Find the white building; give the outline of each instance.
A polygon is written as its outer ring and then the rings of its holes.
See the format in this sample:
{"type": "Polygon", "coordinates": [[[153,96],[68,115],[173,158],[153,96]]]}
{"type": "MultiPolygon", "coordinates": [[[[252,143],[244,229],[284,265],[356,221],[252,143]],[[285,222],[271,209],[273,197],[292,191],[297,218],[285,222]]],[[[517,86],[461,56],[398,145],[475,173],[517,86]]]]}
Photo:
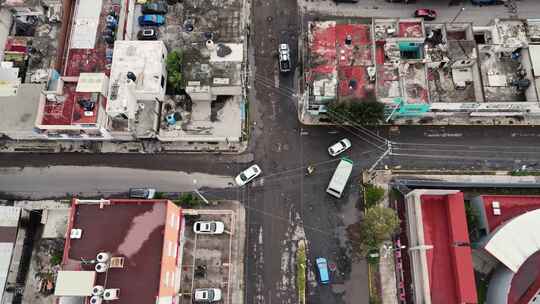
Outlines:
{"type": "Polygon", "coordinates": [[[166,65],[167,49],[162,41],[115,41],[112,65],[111,69],[106,112],[112,120],[112,132],[116,132],[116,137],[121,137],[121,133],[139,138],[153,137],[157,129],[159,108],[159,101],[163,100],[165,96],[167,76],[166,65]]]}

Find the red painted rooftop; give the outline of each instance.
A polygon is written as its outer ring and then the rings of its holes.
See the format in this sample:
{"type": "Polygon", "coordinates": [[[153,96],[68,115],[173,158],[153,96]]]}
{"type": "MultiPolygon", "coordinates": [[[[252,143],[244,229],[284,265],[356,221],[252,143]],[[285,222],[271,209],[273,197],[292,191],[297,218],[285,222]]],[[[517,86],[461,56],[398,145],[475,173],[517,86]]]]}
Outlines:
{"type": "Polygon", "coordinates": [[[427,253],[428,268],[432,303],[436,304],[443,303],[477,303],[477,298],[471,251],[469,245],[468,231],[462,192],[448,195],[421,195],[421,203],[425,244],[434,246],[427,253]]]}
{"type": "Polygon", "coordinates": [[[370,25],[364,24],[345,24],[324,22],[326,23],[313,23],[311,27],[312,35],[310,43],[311,68],[310,66],[311,79],[318,78],[317,75],[326,75],[330,78],[337,70],[338,84],[338,96],[342,97],[353,96],[362,98],[367,96],[367,90],[372,90],[375,88],[369,83],[366,71],[366,67],[372,65],[371,38],[370,25]],[[351,43],[347,44],[346,39],[349,35],[351,39],[351,43]]]}
{"type": "Polygon", "coordinates": [[[77,84],[76,82],[65,82],[63,89],[63,101],[46,101],[43,112],[42,125],[65,125],[88,124],[92,124],[97,122],[98,112],[101,107],[106,107],[106,99],[104,96],[92,93],[75,92],[77,84]],[[84,100],[92,100],[96,102],[93,111],[86,113],[78,102],[84,100]]]}
{"type": "Polygon", "coordinates": [[[540,250],[533,255],[532,254],[513,277],[510,290],[508,297],[508,303],[524,304],[528,304],[540,288],[540,250]]]}
{"type": "Polygon", "coordinates": [[[399,25],[399,37],[415,38],[419,38],[423,37],[423,32],[422,23],[418,21],[400,21],[398,27],[399,25]]]}
{"type": "Polygon", "coordinates": [[[118,269],[109,269],[107,275],[98,273],[96,285],[105,285],[105,288],[120,288],[120,299],[113,301],[117,304],[155,303],[159,288],[160,276],[160,266],[162,254],[164,231],[166,220],[167,200],[111,200],[110,205],[90,204],[74,204],[69,227],[82,229],[82,239],[66,239],[66,246],[64,254],[64,270],[93,270],[94,265],[82,266],[80,262],[82,258],[88,260],[95,259],[98,252],[109,252],[113,256],[120,256],[125,257],[124,268],[118,269]]]}
{"type": "Polygon", "coordinates": [[[482,195],[481,197],[483,201],[488,224],[489,230],[492,231],[505,222],[523,213],[540,208],[540,196],[522,195],[482,195]],[[493,214],[492,202],[498,201],[500,205],[501,214],[497,216],[493,214]]]}

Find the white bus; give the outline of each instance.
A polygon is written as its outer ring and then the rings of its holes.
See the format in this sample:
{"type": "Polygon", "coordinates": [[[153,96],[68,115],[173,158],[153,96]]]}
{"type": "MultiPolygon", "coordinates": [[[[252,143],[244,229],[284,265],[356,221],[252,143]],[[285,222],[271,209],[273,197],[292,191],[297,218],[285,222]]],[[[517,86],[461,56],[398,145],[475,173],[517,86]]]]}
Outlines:
{"type": "Polygon", "coordinates": [[[340,159],[340,161],[330,181],[326,191],[329,194],[337,198],[340,198],[349,178],[352,171],[353,165],[353,161],[345,157],[340,159]]]}

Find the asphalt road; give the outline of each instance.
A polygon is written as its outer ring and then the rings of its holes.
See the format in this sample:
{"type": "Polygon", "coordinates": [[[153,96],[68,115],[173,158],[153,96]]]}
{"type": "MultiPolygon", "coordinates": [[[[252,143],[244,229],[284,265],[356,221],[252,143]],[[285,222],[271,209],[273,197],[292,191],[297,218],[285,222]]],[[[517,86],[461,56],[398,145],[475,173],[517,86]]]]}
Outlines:
{"type": "MultiPolygon", "coordinates": [[[[341,137],[349,137],[353,143],[353,148],[345,153],[356,162],[352,182],[382,154],[381,141],[359,129],[351,128],[302,126],[298,123],[296,106],[293,100],[294,74],[280,75],[277,69],[276,49],[279,42],[288,42],[295,59],[297,54],[298,13],[295,0],[254,0],[251,32],[252,52],[249,56],[256,68],[250,71],[254,83],[250,92],[250,115],[253,122],[252,133],[248,157],[204,155],[120,155],[46,154],[0,154],[0,167],[9,167],[0,171],[0,191],[9,194],[32,194],[38,197],[71,193],[106,193],[135,185],[149,184],[175,191],[190,189],[195,173],[205,194],[210,198],[234,198],[242,201],[247,210],[246,277],[245,303],[296,303],[294,253],[298,239],[307,239],[309,260],[313,261],[316,256],[324,256],[337,265],[337,271],[332,273],[333,283],[329,286],[319,286],[314,276],[313,265],[309,266],[308,303],[368,303],[365,264],[361,261],[351,261],[350,245],[344,230],[359,220],[357,183],[350,182],[343,199],[335,200],[326,195],[324,190],[337,163],[328,156],[326,148],[341,137]],[[263,177],[247,187],[240,188],[224,185],[227,180],[252,163],[251,158],[262,167],[263,177]],[[314,164],[316,168],[312,176],[304,176],[305,168],[308,164],[314,164]],[[76,174],[84,177],[77,181],[76,174]]],[[[388,130],[384,128],[375,132],[393,142],[392,154],[379,165],[399,166],[405,169],[512,169],[523,165],[536,166],[540,161],[540,128],[528,127],[417,127],[405,126],[388,130]]],[[[469,18],[466,11],[461,17],[469,18]]]]}

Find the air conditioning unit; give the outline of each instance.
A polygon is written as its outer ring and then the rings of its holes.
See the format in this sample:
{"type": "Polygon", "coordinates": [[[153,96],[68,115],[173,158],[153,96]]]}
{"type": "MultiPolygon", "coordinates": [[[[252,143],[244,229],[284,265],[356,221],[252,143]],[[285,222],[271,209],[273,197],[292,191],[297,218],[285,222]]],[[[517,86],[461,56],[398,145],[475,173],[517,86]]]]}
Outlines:
{"type": "Polygon", "coordinates": [[[97,263],[95,266],[95,271],[99,273],[103,273],[106,272],[108,267],[106,263],[97,263]]]}
{"type": "Polygon", "coordinates": [[[90,304],[101,304],[102,302],[102,298],[98,296],[92,296],[90,299],[90,304]]]}
{"type": "Polygon", "coordinates": [[[73,228],[70,232],[70,239],[80,239],[82,236],[83,231],[82,229],[73,228]]]}
{"type": "Polygon", "coordinates": [[[99,285],[97,285],[93,287],[92,294],[94,296],[101,296],[104,292],[104,287],[99,285]]]}
{"type": "Polygon", "coordinates": [[[121,289],[116,288],[114,289],[106,289],[103,294],[104,300],[110,301],[108,300],[115,300],[119,298],[119,290],[121,289]]]}
{"type": "Polygon", "coordinates": [[[98,253],[96,258],[98,262],[99,263],[103,263],[107,262],[110,258],[110,254],[106,252],[102,252],[98,253]]]}

